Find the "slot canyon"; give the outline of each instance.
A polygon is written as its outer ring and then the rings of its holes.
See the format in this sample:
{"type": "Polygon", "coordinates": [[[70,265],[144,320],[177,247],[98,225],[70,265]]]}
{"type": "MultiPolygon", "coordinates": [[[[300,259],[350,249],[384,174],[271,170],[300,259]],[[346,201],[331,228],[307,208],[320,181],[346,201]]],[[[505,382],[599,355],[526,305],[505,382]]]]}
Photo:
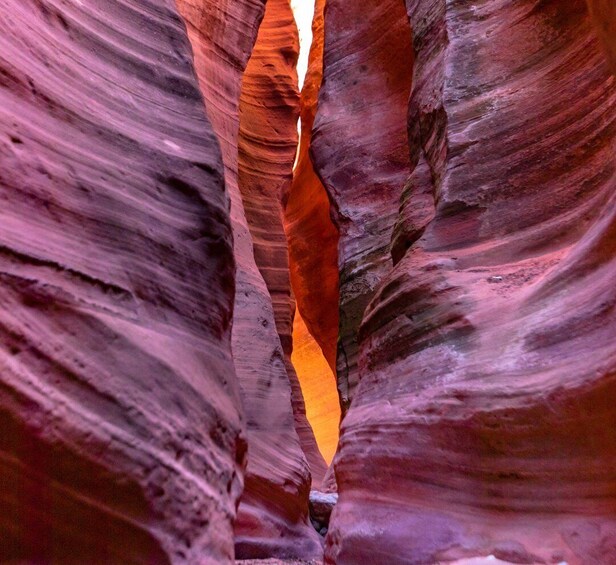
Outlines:
{"type": "Polygon", "coordinates": [[[616,3],[612,0],[0,0],[0,565],[508,565],[616,565],[616,3]]]}

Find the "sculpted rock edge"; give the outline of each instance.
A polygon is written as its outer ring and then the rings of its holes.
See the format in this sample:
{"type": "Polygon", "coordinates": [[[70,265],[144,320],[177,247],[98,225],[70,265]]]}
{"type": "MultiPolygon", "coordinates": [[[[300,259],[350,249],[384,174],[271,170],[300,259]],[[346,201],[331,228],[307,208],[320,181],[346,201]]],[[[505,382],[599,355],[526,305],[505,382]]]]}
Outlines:
{"type": "Polygon", "coordinates": [[[165,0],[63,3],[5,0],[0,9],[0,328],[0,502],[0,562],[68,562],[77,556],[87,563],[229,563],[233,560],[232,522],[241,486],[239,475],[244,448],[240,438],[239,397],[230,350],[230,325],[234,282],[229,211],[220,152],[196,82],[186,32],[173,2],[165,0]]]}

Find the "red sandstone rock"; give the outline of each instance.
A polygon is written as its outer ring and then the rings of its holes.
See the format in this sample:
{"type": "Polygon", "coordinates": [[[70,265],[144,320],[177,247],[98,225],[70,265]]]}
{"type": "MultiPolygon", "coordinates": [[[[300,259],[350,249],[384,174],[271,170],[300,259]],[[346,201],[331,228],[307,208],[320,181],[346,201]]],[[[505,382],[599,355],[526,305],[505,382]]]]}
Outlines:
{"type": "Polygon", "coordinates": [[[237,287],[233,325],[232,347],[236,370],[240,383],[247,427],[248,455],[245,484],[236,522],[236,554],[237,558],[260,557],[291,557],[312,558],[321,554],[321,546],[316,533],[310,525],[308,516],[309,470],[295,430],[291,399],[291,388],[285,365],[285,355],[278,336],[270,293],[255,261],[253,243],[238,182],[238,139],[241,78],[253,47],[264,8],[261,1],[213,2],[179,0],[179,5],[186,19],[195,56],[195,64],[211,121],[221,143],[227,187],[231,196],[231,214],[237,265],[237,287]]]}
{"type": "Polygon", "coordinates": [[[296,66],[299,49],[298,32],[288,0],[269,0],[253,52],[243,76],[240,104],[239,159],[239,185],[253,244],[255,262],[264,279],[272,301],[276,326],[285,355],[285,365],[291,389],[295,426],[308,461],[314,482],[319,484],[326,471],[327,467],[318,449],[313,431],[307,420],[304,400],[296,372],[291,362],[293,317],[295,304],[291,296],[288,251],[282,216],[282,197],[290,189],[298,140],[297,125],[299,110],[298,80],[296,66]]]}
{"type": "MultiPolygon", "coordinates": [[[[337,329],[337,226],[340,230],[341,306],[340,392],[345,402],[351,399],[336,465],[341,497],[332,518],[327,555],[328,563],[555,563],[611,565],[616,562],[616,343],[616,86],[607,61],[614,63],[613,10],[609,2],[505,0],[481,3],[407,0],[409,23],[400,3],[328,0],[325,72],[313,147],[316,167],[332,200],[336,227],[329,220],[329,202],[307,156],[320,72],[318,37],[303,102],[304,138],[296,180],[287,197],[286,224],[299,307],[331,366],[337,329]]],[[[288,366],[291,311],[277,195],[288,182],[296,99],[290,67],[296,51],[280,53],[270,42],[257,43],[254,60],[280,71],[278,106],[256,109],[256,93],[270,77],[257,66],[247,72],[242,142],[238,142],[241,79],[265,8],[263,0],[177,0],[189,30],[209,122],[196,84],[183,25],[170,0],[75,2],[5,0],[0,8],[0,332],[0,480],[0,562],[225,563],[232,561],[232,523],[245,453],[238,414],[239,396],[229,349],[234,263],[218,138],[230,193],[238,272],[233,344],[248,431],[248,475],[236,526],[238,555],[319,556],[321,547],[307,520],[308,469],[295,428],[303,415],[288,366]],[[259,137],[270,123],[279,126],[280,146],[259,137]],[[238,186],[238,145],[244,150],[238,186]]],[[[287,39],[292,32],[285,0],[268,0],[273,18],[261,30],[287,39]]]]}
{"type": "MultiPolygon", "coordinates": [[[[308,414],[321,451],[329,464],[337,445],[340,412],[338,396],[332,372],[335,368],[336,347],[338,331],[338,233],[330,217],[330,203],[324,188],[314,171],[309,155],[310,144],[318,93],[321,84],[323,51],[323,20],[324,0],[317,0],[312,28],[313,38],[305,80],[301,96],[301,135],[293,181],[285,196],[284,219],[290,262],[290,273],[298,310],[294,326],[293,341],[294,345],[293,362],[300,380],[308,414]]],[[[325,466],[318,468],[312,462],[313,487],[318,487],[325,475],[325,466]]]]}
{"type": "Polygon", "coordinates": [[[197,88],[185,28],[169,0],[84,2],[3,0],[0,7],[0,458],[0,561],[27,563],[231,563],[233,558],[232,521],[241,485],[238,473],[245,449],[239,438],[239,397],[230,352],[230,322],[233,293],[233,263],[227,197],[223,186],[221,156],[197,88]]]}
{"type": "MultiPolygon", "coordinates": [[[[616,87],[584,2],[499,1],[479,4],[408,0],[407,5],[413,31],[416,61],[409,112],[409,140],[413,170],[404,192],[392,242],[395,264],[365,312],[360,332],[360,384],[344,422],[336,468],[340,497],[330,524],[325,561],[341,565],[362,562],[419,564],[489,555],[515,563],[616,563],[616,408],[616,286],[616,87]]],[[[360,80],[356,58],[345,67],[349,82],[360,80]]]]}
{"type": "Polygon", "coordinates": [[[325,15],[325,43],[323,84],[320,91],[311,149],[316,170],[332,200],[334,220],[340,232],[339,249],[340,283],[340,316],[337,367],[338,385],[343,411],[347,409],[358,381],[357,364],[357,333],[365,308],[382,278],[391,268],[389,249],[392,229],[398,211],[400,194],[409,169],[406,120],[412,68],[411,35],[402,2],[398,0],[369,0],[361,3],[344,0],[328,0],[325,15]]]}

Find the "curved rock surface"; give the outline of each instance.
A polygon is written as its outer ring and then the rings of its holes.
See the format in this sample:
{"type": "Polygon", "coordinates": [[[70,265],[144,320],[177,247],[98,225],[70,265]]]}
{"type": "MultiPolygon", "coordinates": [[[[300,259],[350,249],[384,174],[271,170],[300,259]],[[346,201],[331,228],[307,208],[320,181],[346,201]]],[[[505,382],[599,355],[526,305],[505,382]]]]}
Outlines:
{"type": "MultiPolygon", "coordinates": [[[[293,364],[296,368],[305,402],[307,416],[314,432],[320,453],[327,464],[331,464],[338,445],[339,434],[340,410],[335,377],[319,346],[308,330],[300,314],[296,312],[293,335],[294,345],[292,358],[293,364]]],[[[320,481],[316,481],[313,472],[313,489],[319,489],[318,483],[323,481],[325,473],[320,477],[320,481]]]]}
{"type": "Polygon", "coordinates": [[[412,172],[405,188],[392,240],[393,267],[365,312],[360,332],[360,384],[343,426],[336,471],[340,495],[327,537],[326,562],[342,565],[378,559],[382,562],[419,564],[490,555],[510,563],[616,563],[616,410],[612,401],[616,392],[616,183],[616,87],[584,2],[499,1],[476,4],[430,0],[407,0],[416,58],[409,112],[409,138],[412,172]]]}
{"type": "Polygon", "coordinates": [[[307,420],[304,400],[296,372],[291,362],[293,321],[295,303],[291,295],[288,249],[283,223],[282,201],[291,184],[298,140],[299,98],[296,66],[299,50],[298,30],[288,0],[269,0],[253,52],[243,76],[240,104],[239,157],[239,184],[247,220],[253,243],[255,262],[267,286],[274,310],[276,326],[285,357],[285,365],[291,389],[295,425],[303,450],[307,457],[314,482],[320,483],[326,471],[326,465],[319,451],[312,429],[307,420]]]}
{"type": "Polygon", "coordinates": [[[315,171],[309,154],[319,91],[322,84],[325,0],[316,0],[312,31],[313,37],[305,80],[301,95],[301,133],[297,158],[292,184],[284,200],[284,219],[290,263],[290,275],[298,309],[309,331],[321,348],[330,368],[335,372],[339,317],[338,312],[339,291],[338,286],[338,231],[330,216],[330,202],[326,191],[315,171]]]}
{"type": "Polygon", "coordinates": [[[0,220],[0,507],[0,558],[1,562],[141,564],[216,562],[233,562],[232,521],[241,486],[239,474],[245,447],[240,439],[239,398],[230,351],[234,264],[221,157],[198,90],[185,29],[171,0],[72,2],[3,0],[0,10],[0,220]]]}
{"type": "Polygon", "coordinates": [[[231,216],[234,238],[234,250],[237,263],[237,285],[232,342],[233,356],[241,390],[247,427],[248,455],[244,492],[241,499],[236,522],[236,558],[281,557],[314,558],[322,553],[318,536],[309,523],[308,504],[310,472],[295,429],[291,398],[291,388],[285,364],[285,355],[277,331],[271,297],[263,277],[256,263],[253,243],[238,182],[238,153],[239,111],[242,77],[257,37],[258,29],[265,12],[264,2],[255,0],[205,2],[190,0],[178,0],[186,21],[195,54],[195,64],[211,121],[221,143],[226,182],[231,198],[231,216]]]}
{"type": "Polygon", "coordinates": [[[357,335],[363,312],[381,279],[391,268],[389,244],[398,209],[400,195],[409,170],[406,118],[411,81],[412,65],[411,35],[403,4],[398,0],[369,0],[361,3],[344,0],[328,0],[325,15],[325,42],[323,79],[310,149],[316,171],[328,192],[332,204],[334,220],[339,230],[340,314],[336,372],[343,413],[347,410],[358,381],[357,361],[358,353],[357,335]]]}

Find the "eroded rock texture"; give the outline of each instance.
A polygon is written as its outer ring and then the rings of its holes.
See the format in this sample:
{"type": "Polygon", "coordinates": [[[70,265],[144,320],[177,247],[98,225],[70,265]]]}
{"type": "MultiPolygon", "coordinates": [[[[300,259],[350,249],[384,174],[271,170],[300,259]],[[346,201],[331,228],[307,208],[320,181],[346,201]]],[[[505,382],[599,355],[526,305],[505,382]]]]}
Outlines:
{"type": "Polygon", "coordinates": [[[328,0],[325,15],[325,44],[323,82],[320,92],[311,148],[315,168],[329,194],[335,222],[339,230],[340,302],[340,315],[337,360],[337,380],[343,411],[347,409],[358,381],[357,363],[358,351],[357,335],[363,312],[381,279],[391,268],[389,244],[399,204],[399,199],[409,168],[406,121],[412,69],[411,35],[403,4],[398,0],[371,0],[364,2],[351,2],[347,0],[328,0]]]}
{"type": "Polygon", "coordinates": [[[239,399],[230,352],[230,322],[233,293],[233,265],[227,196],[224,189],[220,154],[198,90],[185,29],[171,0],[80,2],[3,0],[0,7],[0,429],[0,560],[4,563],[228,563],[233,561],[232,522],[241,485],[238,474],[244,450],[239,434],[239,399]]]}
{"type": "MultiPolygon", "coordinates": [[[[414,37],[415,63],[409,113],[411,175],[405,187],[392,240],[393,267],[365,312],[360,332],[360,383],[343,426],[336,471],[340,495],[327,541],[327,562],[340,564],[364,562],[425,563],[488,555],[515,563],[616,563],[616,412],[613,401],[616,390],[616,289],[614,285],[616,248],[616,85],[584,1],[504,1],[479,3],[408,0],[407,6],[414,37]]],[[[358,58],[344,64],[347,80],[358,80],[358,58]]]]}
{"type": "Polygon", "coordinates": [[[239,164],[239,185],[253,244],[255,262],[264,279],[272,301],[276,326],[285,357],[285,365],[291,389],[295,426],[312,473],[313,481],[319,482],[326,472],[326,464],[318,449],[314,434],[307,420],[304,400],[297,375],[291,362],[293,321],[295,303],[291,295],[288,250],[283,223],[282,198],[290,189],[298,141],[297,122],[299,118],[299,98],[296,66],[299,50],[298,32],[288,0],[269,0],[253,52],[243,76],[240,103],[239,164]]]}
{"type": "MultiPolygon", "coordinates": [[[[238,151],[239,111],[242,77],[257,37],[257,32],[265,10],[264,1],[227,1],[178,0],[186,20],[195,55],[195,63],[210,118],[221,143],[227,185],[231,198],[231,216],[234,238],[234,250],[237,263],[237,287],[233,325],[232,347],[236,370],[240,383],[247,429],[248,455],[245,484],[236,522],[236,554],[237,558],[278,556],[311,557],[321,554],[320,543],[308,520],[309,469],[295,429],[291,398],[291,388],[285,364],[285,354],[278,335],[271,295],[256,262],[253,242],[238,182],[238,151]]],[[[287,54],[292,59],[297,55],[287,54]]]]}

